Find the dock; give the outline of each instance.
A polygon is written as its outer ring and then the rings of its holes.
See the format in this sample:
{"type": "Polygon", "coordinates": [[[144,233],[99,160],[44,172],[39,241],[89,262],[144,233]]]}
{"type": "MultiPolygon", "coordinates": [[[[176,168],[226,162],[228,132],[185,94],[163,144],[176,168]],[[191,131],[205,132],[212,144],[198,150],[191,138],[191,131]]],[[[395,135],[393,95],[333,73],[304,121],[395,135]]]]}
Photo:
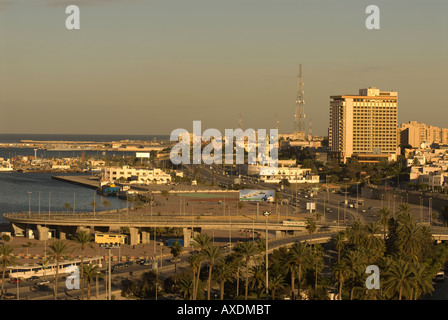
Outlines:
{"type": "Polygon", "coordinates": [[[82,175],[80,176],[52,176],[52,180],[53,179],[60,181],[74,184],[93,189],[97,189],[99,186],[99,180],[94,180],[90,179],[91,175],[82,175]]]}

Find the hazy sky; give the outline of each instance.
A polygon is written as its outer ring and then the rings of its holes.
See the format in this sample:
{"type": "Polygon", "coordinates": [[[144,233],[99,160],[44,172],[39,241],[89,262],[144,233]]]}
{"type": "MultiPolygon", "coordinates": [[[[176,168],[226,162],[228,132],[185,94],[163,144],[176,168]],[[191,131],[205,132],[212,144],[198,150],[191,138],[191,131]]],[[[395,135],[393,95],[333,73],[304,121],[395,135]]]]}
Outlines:
{"type": "Polygon", "coordinates": [[[448,0],[442,0],[237,0],[0,0],[0,133],[88,133],[111,134],[168,134],[175,128],[192,129],[192,120],[202,120],[202,128],[236,128],[240,111],[246,128],[275,128],[275,117],[278,112],[281,132],[292,132],[296,94],[298,65],[302,63],[307,117],[312,119],[313,134],[327,135],[330,95],[358,93],[359,88],[370,86],[399,92],[399,123],[414,120],[448,128],[448,0]],[[65,7],[71,4],[79,5],[81,12],[81,30],[67,30],[65,7]],[[366,7],[372,4],[380,6],[381,30],[366,30],[366,7]]]}

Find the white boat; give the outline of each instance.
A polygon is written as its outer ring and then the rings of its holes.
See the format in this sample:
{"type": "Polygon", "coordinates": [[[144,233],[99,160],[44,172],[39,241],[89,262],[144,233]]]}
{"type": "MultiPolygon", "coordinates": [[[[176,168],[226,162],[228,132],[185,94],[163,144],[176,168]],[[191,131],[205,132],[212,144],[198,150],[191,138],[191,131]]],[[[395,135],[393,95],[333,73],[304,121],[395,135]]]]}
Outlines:
{"type": "Polygon", "coordinates": [[[4,163],[0,165],[0,172],[10,172],[15,171],[12,164],[8,161],[4,162],[2,162],[4,163]]]}

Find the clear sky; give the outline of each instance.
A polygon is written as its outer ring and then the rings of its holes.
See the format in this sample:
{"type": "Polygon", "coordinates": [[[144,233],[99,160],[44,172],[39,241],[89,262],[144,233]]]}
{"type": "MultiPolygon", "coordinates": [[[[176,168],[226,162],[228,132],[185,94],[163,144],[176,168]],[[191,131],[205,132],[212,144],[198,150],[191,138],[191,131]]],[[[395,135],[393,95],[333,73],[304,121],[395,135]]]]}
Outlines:
{"type": "Polygon", "coordinates": [[[448,128],[448,0],[436,0],[185,0],[0,0],[0,133],[168,134],[175,128],[192,129],[192,120],[201,120],[203,128],[236,128],[241,111],[244,128],[275,128],[275,117],[278,112],[281,133],[292,131],[296,94],[298,65],[302,63],[307,117],[312,119],[313,134],[326,136],[329,119],[329,95],[358,93],[359,88],[370,86],[399,92],[399,123],[413,120],[448,128]],[[66,30],[65,6],[77,4],[81,11],[81,30],[66,30]],[[366,7],[372,3],[380,7],[380,30],[369,30],[365,27],[366,7]]]}

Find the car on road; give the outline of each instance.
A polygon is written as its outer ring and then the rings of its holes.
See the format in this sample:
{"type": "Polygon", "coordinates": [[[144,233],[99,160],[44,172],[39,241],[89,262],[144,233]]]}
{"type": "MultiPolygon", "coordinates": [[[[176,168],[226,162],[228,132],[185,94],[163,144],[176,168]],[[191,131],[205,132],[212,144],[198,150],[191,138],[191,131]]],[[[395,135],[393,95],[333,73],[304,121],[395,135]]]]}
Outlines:
{"type": "Polygon", "coordinates": [[[15,299],[18,297],[16,295],[12,293],[6,292],[4,295],[4,299],[10,299],[8,300],[15,299]]]}
{"type": "Polygon", "coordinates": [[[131,261],[127,261],[123,263],[123,267],[128,267],[133,265],[133,262],[131,261]]]}
{"type": "Polygon", "coordinates": [[[38,286],[44,286],[50,284],[50,281],[49,280],[45,280],[43,281],[41,281],[35,284],[38,286]]]}
{"type": "Polygon", "coordinates": [[[20,278],[11,278],[10,281],[10,283],[21,283],[22,281],[22,279],[20,278]]]}
{"type": "Polygon", "coordinates": [[[40,278],[37,276],[32,276],[27,279],[26,280],[30,282],[33,281],[37,280],[40,278]]]}
{"type": "Polygon", "coordinates": [[[171,263],[179,262],[182,261],[178,258],[170,260],[171,263]]]}

